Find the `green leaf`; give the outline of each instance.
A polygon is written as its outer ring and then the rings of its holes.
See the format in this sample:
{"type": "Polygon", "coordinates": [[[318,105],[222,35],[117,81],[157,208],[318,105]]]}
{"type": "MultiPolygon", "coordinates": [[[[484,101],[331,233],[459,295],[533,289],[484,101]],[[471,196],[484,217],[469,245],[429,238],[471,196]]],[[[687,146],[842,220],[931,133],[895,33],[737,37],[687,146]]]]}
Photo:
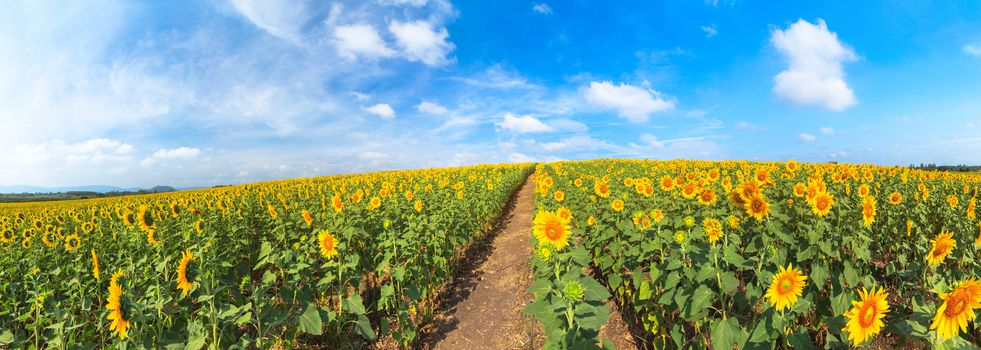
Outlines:
{"type": "Polygon", "coordinates": [[[308,303],[305,308],[303,313],[300,316],[298,320],[299,326],[299,331],[314,335],[322,335],[322,321],[319,312],[314,304],[308,303]]]}
{"type": "Polygon", "coordinates": [[[638,296],[639,300],[647,300],[651,298],[653,294],[653,291],[651,286],[649,282],[645,280],[640,284],[640,286],[638,296]]]}
{"type": "Polygon", "coordinates": [[[12,344],[15,338],[13,333],[9,330],[2,330],[4,331],[0,331],[0,344],[7,345],[12,344]]]}
{"type": "Polygon", "coordinates": [[[377,336],[368,318],[364,315],[359,315],[356,325],[356,332],[360,335],[370,340],[374,340],[377,336]]]}
{"type": "Polygon", "coordinates": [[[808,333],[806,329],[800,327],[797,331],[789,335],[788,339],[793,349],[799,349],[808,350],[811,349],[818,349],[812,342],[808,333]]]}
{"type": "Polygon", "coordinates": [[[828,278],[829,274],[826,268],[822,264],[818,263],[814,263],[811,267],[811,274],[810,276],[815,286],[819,289],[824,285],[828,278]]]}
{"type": "Polygon", "coordinates": [[[711,332],[711,340],[713,349],[732,349],[737,342],[741,329],[737,319],[733,318],[726,319],[728,320],[717,319],[712,323],[711,332]]]}
{"type": "Polygon", "coordinates": [[[844,276],[848,285],[852,287],[856,286],[858,282],[858,273],[850,263],[846,261],[844,264],[845,267],[844,272],[844,276]]]}
{"type": "Polygon", "coordinates": [[[666,278],[664,288],[667,289],[672,289],[677,285],[681,278],[680,274],[676,271],[672,271],[666,278]]]}
{"type": "Polygon", "coordinates": [[[366,309],[363,304],[363,300],[359,294],[353,293],[348,299],[344,301],[343,305],[343,309],[354,314],[361,315],[366,314],[366,309]]]}
{"type": "Polygon", "coordinates": [[[841,315],[845,313],[851,306],[852,297],[850,291],[845,291],[840,294],[836,296],[832,297],[832,310],[834,313],[834,315],[841,315]]]}
{"type": "Polygon", "coordinates": [[[735,276],[732,272],[726,272],[720,275],[722,293],[727,294],[732,294],[736,291],[740,284],[740,282],[735,276]]]}
{"type": "Polygon", "coordinates": [[[706,285],[702,284],[696,289],[692,295],[691,299],[690,308],[688,314],[689,318],[696,318],[702,315],[704,310],[709,306],[713,304],[716,295],[714,291],[706,285]]]}

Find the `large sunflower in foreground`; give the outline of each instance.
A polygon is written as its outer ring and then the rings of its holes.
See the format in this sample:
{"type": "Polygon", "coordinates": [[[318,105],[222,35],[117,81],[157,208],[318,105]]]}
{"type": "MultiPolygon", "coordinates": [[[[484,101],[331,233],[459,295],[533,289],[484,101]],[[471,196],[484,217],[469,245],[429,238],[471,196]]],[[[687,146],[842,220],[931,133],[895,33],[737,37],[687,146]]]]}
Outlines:
{"type": "Polygon", "coordinates": [[[549,211],[541,210],[536,215],[533,222],[533,232],[535,236],[540,242],[550,244],[555,247],[558,252],[568,245],[568,238],[570,230],[567,224],[555,213],[549,211]]]}
{"type": "Polygon", "coordinates": [[[792,265],[788,264],[786,268],[780,267],[779,273],[774,274],[770,285],[765,295],[769,302],[779,311],[792,307],[801,295],[806,284],[807,277],[802,274],[801,271],[794,269],[792,265]]]}
{"type": "Polygon", "coordinates": [[[859,292],[860,300],[851,302],[853,306],[851,310],[845,312],[844,315],[848,320],[843,331],[849,333],[848,339],[852,341],[854,346],[858,346],[869,338],[879,333],[884,325],[882,320],[890,310],[886,299],[888,295],[883,288],[877,290],[874,286],[870,292],[864,288],[859,292]]]}
{"type": "Polygon", "coordinates": [[[925,257],[930,266],[935,266],[941,263],[956,247],[956,242],[953,238],[953,232],[942,230],[940,234],[935,239],[931,240],[932,247],[930,251],[925,257]]]}
{"type": "Polygon", "coordinates": [[[122,299],[123,291],[119,283],[118,279],[124,275],[124,271],[118,271],[113,274],[108,288],[109,296],[106,300],[107,302],[106,307],[109,311],[107,319],[111,321],[110,326],[110,331],[115,331],[120,340],[125,339],[127,334],[127,329],[131,326],[130,322],[126,320],[125,309],[122,299]]]}
{"type": "Polygon", "coordinates": [[[337,255],[337,251],[336,247],[337,243],[336,239],[326,230],[323,230],[318,233],[318,243],[321,253],[325,258],[330,259],[337,255]]]}
{"type": "Polygon", "coordinates": [[[177,271],[177,279],[178,287],[182,292],[182,296],[186,296],[191,289],[192,289],[194,285],[194,281],[188,277],[188,266],[190,262],[193,258],[193,254],[188,250],[181,253],[181,259],[177,271]]]}
{"type": "Polygon", "coordinates": [[[941,293],[940,297],[943,301],[931,323],[930,330],[937,329],[938,335],[941,339],[948,339],[962,331],[966,331],[968,322],[976,318],[974,310],[981,307],[981,282],[975,278],[971,278],[959,284],[950,293],[941,293]]]}

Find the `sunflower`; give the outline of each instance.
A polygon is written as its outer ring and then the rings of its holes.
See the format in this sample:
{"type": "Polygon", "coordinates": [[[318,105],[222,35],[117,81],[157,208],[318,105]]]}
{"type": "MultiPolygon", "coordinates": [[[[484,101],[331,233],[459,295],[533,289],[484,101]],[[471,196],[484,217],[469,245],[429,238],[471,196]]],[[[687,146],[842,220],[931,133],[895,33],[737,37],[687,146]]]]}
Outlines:
{"type": "Polygon", "coordinates": [[[744,204],[744,208],[747,213],[758,221],[762,221],[769,213],[769,205],[766,201],[762,196],[753,196],[755,197],[748,198],[744,204]]]}
{"type": "Polygon", "coordinates": [[[684,198],[688,199],[692,199],[696,197],[699,193],[699,188],[698,184],[693,182],[694,183],[689,183],[683,186],[681,194],[684,198]]]}
{"type": "Polygon", "coordinates": [[[793,188],[793,192],[794,196],[799,198],[805,196],[807,189],[807,187],[802,183],[797,183],[793,188]]]}
{"type": "Polygon", "coordinates": [[[268,206],[267,204],[267,209],[270,216],[270,217],[274,219],[278,217],[278,212],[275,207],[273,207],[270,203],[268,206]]]}
{"type": "Polygon", "coordinates": [[[335,212],[338,213],[342,211],[344,207],[342,198],[341,197],[338,193],[335,193],[332,198],[332,206],[335,212]]]}
{"type": "Polygon", "coordinates": [[[556,202],[561,202],[563,201],[565,197],[564,192],[560,191],[556,191],[553,193],[553,197],[556,202]]]}
{"type": "Polygon", "coordinates": [[[759,183],[751,180],[751,181],[744,182],[738,185],[737,191],[739,198],[742,202],[748,202],[755,197],[762,197],[762,189],[759,183]]]}
{"type": "Polygon", "coordinates": [[[461,189],[460,191],[457,191],[456,196],[458,200],[463,200],[464,198],[464,193],[461,189]]]}
{"type": "Polygon", "coordinates": [[[147,240],[149,244],[153,245],[157,245],[161,243],[161,241],[156,238],[155,235],[155,231],[151,229],[147,233],[147,240]]]}
{"type": "Polygon", "coordinates": [[[80,241],[79,237],[77,233],[73,233],[72,235],[69,235],[65,237],[65,242],[64,246],[67,251],[73,251],[77,250],[80,246],[80,241]]]}
{"type": "Polygon", "coordinates": [[[828,215],[834,203],[834,197],[830,194],[826,192],[821,192],[816,195],[812,209],[815,214],[819,217],[823,217],[828,215]]]}
{"type": "Polygon", "coordinates": [[[740,223],[740,222],[739,218],[733,215],[729,215],[727,219],[729,226],[734,229],[739,227],[740,223]]]}
{"type": "Polygon", "coordinates": [[[674,184],[674,179],[668,176],[664,176],[660,178],[659,182],[660,188],[664,191],[670,191],[674,188],[675,182],[674,184]]]}
{"type": "Polygon", "coordinates": [[[126,311],[122,301],[123,291],[118,279],[124,275],[124,271],[117,271],[112,276],[108,289],[109,295],[106,301],[106,307],[109,311],[107,319],[111,321],[110,326],[110,331],[115,331],[120,340],[125,339],[127,334],[127,329],[131,326],[130,322],[126,319],[126,311]]]}
{"type": "Polygon", "coordinates": [[[913,221],[911,220],[907,220],[906,225],[907,238],[908,237],[910,237],[912,232],[913,225],[913,221]]]}
{"type": "Polygon", "coordinates": [[[888,295],[883,288],[877,290],[874,286],[870,292],[864,288],[859,292],[860,300],[851,302],[853,306],[851,310],[845,312],[844,315],[848,320],[845,327],[842,331],[849,333],[848,339],[852,341],[854,346],[858,346],[869,338],[879,333],[884,325],[882,320],[890,310],[887,300],[888,295]]]}
{"type": "Polygon", "coordinates": [[[203,232],[204,228],[204,223],[203,219],[198,219],[195,224],[194,226],[195,230],[198,234],[201,234],[203,232]]]}
{"type": "Polygon", "coordinates": [[[91,251],[92,261],[93,266],[92,271],[92,273],[95,279],[98,280],[100,279],[100,269],[98,257],[95,252],[94,247],[91,251]]]}
{"type": "Polygon", "coordinates": [[[12,241],[14,238],[14,234],[13,230],[9,229],[4,229],[2,233],[2,235],[0,235],[0,242],[6,243],[12,241]]]}
{"type": "Polygon", "coordinates": [[[859,189],[858,193],[860,197],[864,198],[868,196],[869,195],[871,191],[870,187],[866,184],[862,184],[859,188],[859,189]]]}
{"type": "Polygon", "coordinates": [[[961,283],[949,293],[941,293],[940,297],[943,301],[931,323],[930,330],[937,329],[938,337],[943,340],[948,339],[961,332],[966,331],[968,322],[976,318],[974,310],[981,307],[981,282],[975,278],[971,278],[961,283]]]}
{"type": "Polygon", "coordinates": [[[769,302],[779,311],[789,308],[794,305],[802,294],[805,285],[807,277],[802,274],[801,271],[794,269],[790,263],[786,268],[780,267],[780,270],[773,276],[772,281],[765,295],[769,302]]]}
{"type": "Polygon", "coordinates": [[[596,222],[596,218],[594,216],[590,216],[587,220],[587,225],[590,226],[594,225],[596,222]]]}
{"type": "Polygon", "coordinates": [[[308,210],[304,209],[301,214],[302,218],[308,227],[311,227],[313,222],[313,218],[311,213],[308,210]]]}
{"type": "Polygon", "coordinates": [[[866,227],[870,227],[875,220],[876,213],[876,209],[874,197],[867,196],[863,198],[862,204],[862,208],[863,222],[866,227]]]}
{"type": "Polygon", "coordinates": [[[369,203],[366,209],[370,211],[371,211],[380,207],[382,203],[380,198],[376,196],[372,197],[369,201],[369,203]]]}
{"type": "Polygon", "coordinates": [[[898,192],[893,192],[889,195],[888,200],[889,204],[893,205],[897,205],[901,203],[902,201],[902,195],[898,192]]]}
{"type": "Polygon", "coordinates": [[[953,233],[944,229],[935,239],[931,240],[932,248],[925,258],[928,262],[930,266],[935,266],[940,264],[956,247],[956,242],[953,238],[953,233]]]}
{"type": "Polygon", "coordinates": [[[421,211],[423,208],[423,204],[422,200],[417,199],[414,203],[414,208],[417,212],[421,212],[421,211]]]}
{"type": "Polygon", "coordinates": [[[181,253],[181,259],[179,265],[177,269],[177,288],[182,291],[182,297],[187,295],[188,293],[193,287],[195,283],[193,280],[188,278],[188,266],[190,262],[193,258],[193,255],[190,250],[186,250],[181,253]]]}
{"type": "Polygon", "coordinates": [[[328,259],[331,259],[337,255],[336,239],[326,230],[323,230],[318,233],[318,241],[320,249],[322,256],[328,259]]]}
{"type": "Polygon", "coordinates": [[[977,247],[981,247],[981,222],[978,223],[979,231],[978,236],[975,241],[975,246],[977,247]]]}
{"type": "Polygon", "coordinates": [[[662,209],[653,209],[649,214],[649,216],[653,219],[655,223],[659,223],[664,219],[665,215],[662,209]]]}
{"type": "Polygon", "coordinates": [[[539,242],[550,244],[555,247],[555,251],[561,251],[564,247],[568,245],[568,238],[570,234],[570,230],[567,224],[555,213],[549,211],[541,210],[536,215],[533,221],[533,233],[539,242]]]}
{"type": "Polygon", "coordinates": [[[698,197],[698,202],[701,204],[706,206],[714,204],[717,200],[717,196],[715,192],[711,189],[704,189],[698,197]]]}
{"type": "Polygon", "coordinates": [[[706,234],[707,239],[709,243],[714,243],[718,241],[723,235],[721,222],[719,220],[712,218],[708,218],[703,221],[703,223],[706,234]]]}
{"type": "Polygon", "coordinates": [[[617,198],[611,202],[611,206],[615,211],[619,212],[623,210],[624,208],[624,203],[622,199],[617,198]]]}
{"type": "Polygon", "coordinates": [[[564,207],[559,207],[561,208],[557,209],[556,213],[563,221],[567,223],[571,223],[572,217],[572,213],[568,208],[564,207]]]}
{"type": "Polygon", "coordinates": [[[608,184],[604,182],[602,182],[598,181],[594,183],[594,192],[599,196],[605,198],[609,196],[610,192],[610,190],[608,184]]]}
{"type": "Polygon", "coordinates": [[[136,218],[140,226],[141,230],[148,232],[153,231],[155,227],[154,222],[153,214],[149,210],[148,206],[143,205],[139,207],[136,218]]]}

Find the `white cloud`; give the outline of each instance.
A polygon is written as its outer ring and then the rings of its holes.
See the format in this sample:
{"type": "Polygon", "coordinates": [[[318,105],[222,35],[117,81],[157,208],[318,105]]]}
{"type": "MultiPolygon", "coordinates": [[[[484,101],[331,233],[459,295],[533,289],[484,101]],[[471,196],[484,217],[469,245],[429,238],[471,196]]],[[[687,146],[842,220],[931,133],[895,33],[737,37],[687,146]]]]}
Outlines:
{"type": "Polygon", "coordinates": [[[701,30],[706,33],[706,37],[712,37],[716,35],[717,33],[717,27],[713,24],[706,26],[700,26],[701,30]]]}
{"type": "Polygon", "coordinates": [[[966,54],[975,57],[981,57],[981,45],[970,44],[966,44],[962,47],[962,51],[966,54]]]}
{"type": "Polygon", "coordinates": [[[800,140],[806,142],[815,142],[817,138],[813,135],[806,133],[801,133],[796,137],[800,140]]]}
{"type": "Polygon", "coordinates": [[[548,15],[553,13],[552,9],[548,4],[542,3],[534,3],[533,8],[532,6],[533,11],[543,14],[548,15]]]}
{"type": "Polygon", "coordinates": [[[622,152],[624,148],[606,141],[593,138],[589,136],[573,136],[556,142],[551,142],[542,144],[542,149],[548,152],[568,151],[571,150],[582,152],[600,150],[616,152],[622,152]]]}
{"type": "Polygon", "coordinates": [[[522,116],[516,116],[510,113],[504,114],[503,121],[495,124],[503,129],[517,133],[536,133],[553,131],[553,128],[542,122],[538,119],[530,115],[522,116]]]}
{"type": "Polygon", "coordinates": [[[830,127],[822,127],[819,129],[821,133],[828,135],[834,134],[835,132],[834,128],[830,127]]]}
{"type": "Polygon", "coordinates": [[[776,30],[772,33],[771,43],[787,60],[790,66],[774,77],[773,92],[779,97],[797,105],[814,105],[833,111],[840,111],[856,103],[856,98],[844,79],[843,63],[857,58],[853,51],[838,40],[837,34],[829,31],[824,21],[819,19],[816,25],[801,19],[785,30],[776,30]]]}
{"type": "Polygon", "coordinates": [[[367,151],[359,154],[359,158],[365,160],[379,160],[384,159],[389,157],[389,155],[381,152],[373,151],[367,151]]]}
{"type": "Polygon", "coordinates": [[[764,128],[758,125],[751,123],[747,121],[740,121],[736,123],[737,128],[755,131],[764,129],[764,128]]]}
{"type": "Polygon", "coordinates": [[[389,57],[395,54],[386,44],[382,39],[375,28],[368,24],[356,24],[352,25],[338,26],[334,28],[334,44],[340,54],[349,59],[354,59],[358,57],[372,58],[385,57],[389,57]]]}
{"type": "Polygon", "coordinates": [[[607,81],[599,82],[593,81],[585,92],[586,100],[590,103],[604,108],[616,110],[618,115],[625,118],[632,123],[640,123],[649,120],[649,114],[671,110],[675,107],[674,102],[663,99],[659,92],[627,84],[614,85],[607,81]]]}
{"type": "Polygon", "coordinates": [[[192,148],[183,146],[173,149],[160,149],[152,155],[141,162],[142,166],[150,166],[155,164],[160,161],[167,160],[186,160],[196,158],[202,153],[198,148],[192,148]]]}
{"type": "Polygon", "coordinates": [[[379,116],[384,119],[391,119],[395,118],[396,114],[393,108],[388,104],[380,103],[369,107],[364,108],[365,111],[375,115],[379,116]]]}
{"type": "Polygon", "coordinates": [[[640,139],[649,145],[656,148],[664,148],[664,142],[659,141],[656,136],[648,134],[643,134],[640,139]]]}
{"type": "Polygon", "coordinates": [[[587,125],[581,122],[570,119],[555,119],[547,122],[547,124],[552,128],[557,131],[563,131],[574,132],[578,133],[585,132],[589,129],[587,125]]]}
{"type": "Polygon", "coordinates": [[[231,0],[232,5],[247,19],[256,26],[274,36],[294,44],[300,44],[302,40],[300,32],[300,28],[309,18],[310,13],[304,3],[284,0],[231,0]]]}
{"type": "Polygon", "coordinates": [[[435,28],[431,22],[425,21],[414,21],[408,22],[392,21],[389,25],[389,30],[395,37],[398,45],[406,59],[423,63],[430,66],[444,66],[452,61],[447,56],[456,46],[447,40],[449,35],[445,28],[435,28]]]}
{"type": "Polygon", "coordinates": [[[425,6],[428,2],[428,0],[380,0],[381,3],[391,5],[409,5],[419,7],[425,6]]]}
{"type": "Polygon", "coordinates": [[[423,113],[431,114],[436,115],[446,115],[449,111],[447,108],[436,103],[427,101],[424,101],[417,105],[417,110],[423,113]]]}
{"type": "Polygon", "coordinates": [[[365,101],[370,99],[371,97],[370,95],[356,91],[352,91],[351,94],[353,96],[359,101],[365,101]]]}
{"type": "Polygon", "coordinates": [[[509,162],[514,163],[521,163],[532,162],[535,160],[534,159],[524,154],[516,152],[513,152],[509,154],[509,162]]]}

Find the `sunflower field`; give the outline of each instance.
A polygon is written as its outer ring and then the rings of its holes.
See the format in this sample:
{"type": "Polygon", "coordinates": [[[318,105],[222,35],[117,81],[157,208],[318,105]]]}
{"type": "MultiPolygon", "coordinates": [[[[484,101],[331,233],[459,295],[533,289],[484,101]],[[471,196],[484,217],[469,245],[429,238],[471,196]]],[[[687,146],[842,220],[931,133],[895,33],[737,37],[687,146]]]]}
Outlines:
{"type": "Polygon", "coordinates": [[[434,312],[438,292],[452,277],[462,248],[491,226],[512,193],[534,168],[527,164],[388,172],[281,181],[165,194],[79,201],[0,205],[0,348],[63,349],[68,348],[229,349],[317,347],[336,348],[358,347],[380,336],[390,336],[404,347],[411,345],[434,312]]]}
{"type": "Polygon", "coordinates": [[[551,348],[611,346],[597,336],[610,311],[602,302],[611,297],[648,348],[770,349],[775,348],[813,349],[870,346],[877,348],[976,348],[981,345],[981,232],[976,208],[981,174],[918,171],[906,168],[843,164],[808,164],[795,162],[598,160],[541,164],[535,170],[537,211],[532,235],[538,252],[531,258],[537,280],[531,289],[537,299],[524,310],[541,322],[551,348]]]}

